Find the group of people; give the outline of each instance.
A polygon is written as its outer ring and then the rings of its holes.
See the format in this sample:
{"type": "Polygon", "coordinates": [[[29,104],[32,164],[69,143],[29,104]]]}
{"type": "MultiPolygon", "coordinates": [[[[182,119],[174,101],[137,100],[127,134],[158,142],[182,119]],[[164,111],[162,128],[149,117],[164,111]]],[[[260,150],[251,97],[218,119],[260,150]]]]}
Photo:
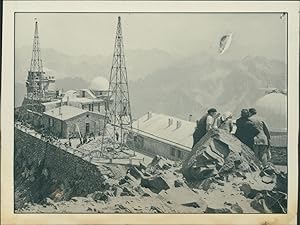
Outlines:
{"type": "Polygon", "coordinates": [[[193,148],[207,132],[212,129],[223,129],[236,136],[239,140],[245,144],[253,150],[257,158],[261,161],[265,167],[271,158],[270,149],[270,134],[267,125],[263,119],[257,116],[257,112],[255,108],[246,109],[242,109],[240,118],[237,119],[235,124],[236,126],[236,130],[234,130],[234,123],[232,118],[233,116],[231,112],[226,112],[221,115],[215,108],[211,108],[201,119],[197,121],[196,127],[193,136],[193,148]]]}

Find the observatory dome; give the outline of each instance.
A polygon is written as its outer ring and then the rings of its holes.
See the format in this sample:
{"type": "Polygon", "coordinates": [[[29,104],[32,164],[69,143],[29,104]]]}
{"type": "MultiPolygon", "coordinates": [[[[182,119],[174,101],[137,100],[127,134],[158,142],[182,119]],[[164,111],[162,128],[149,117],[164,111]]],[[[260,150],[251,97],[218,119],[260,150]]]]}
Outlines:
{"type": "Polygon", "coordinates": [[[63,100],[67,100],[68,98],[71,99],[76,98],[78,94],[77,93],[75,90],[69,90],[65,92],[64,95],[63,100]]]}
{"type": "Polygon", "coordinates": [[[93,90],[108,90],[109,88],[109,83],[107,79],[103,77],[100,76],[95,78],[91,81],[89,88],[93,90]]]}
{"type": "Polygon", "coordinates": [[[255,107],[257,110],[257,114],[263,118],[267,123],[271,131],[285,131],[287,128],[287,97],[285,94],[279,93],[270,93],[261,98],[255,103],[255,107]]]}

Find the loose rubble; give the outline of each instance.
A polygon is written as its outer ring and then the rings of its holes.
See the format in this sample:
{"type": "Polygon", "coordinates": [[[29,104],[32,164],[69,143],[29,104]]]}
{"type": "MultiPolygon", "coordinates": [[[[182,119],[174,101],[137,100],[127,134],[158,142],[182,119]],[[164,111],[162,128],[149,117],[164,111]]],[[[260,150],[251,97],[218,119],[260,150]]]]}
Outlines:
{"type": "Polygon", "coordinates": [[[103,174],[106,178],[101,190],[88,194],[84,197],[74,196],[67,200],[63,199],[59,200],[53,197],[53,193],[46,197],[44,201],[27,203],[16,211],[21,212],[46,212],[124,213],[259,213],[268,213],[272,212],[281,213],[287,213],[287,175],[278,171],[271,165],[263,170],[260,163],[256,159],[251,150],[237,139],[229,134],[218,130],[209,133],[195,145],[189,156],[182,164],[168,160],[160,156],[155,156],[150,164],[146,165],[142,163],[138,166],[114,167],[107,165],[102,165],[103,174]]]}

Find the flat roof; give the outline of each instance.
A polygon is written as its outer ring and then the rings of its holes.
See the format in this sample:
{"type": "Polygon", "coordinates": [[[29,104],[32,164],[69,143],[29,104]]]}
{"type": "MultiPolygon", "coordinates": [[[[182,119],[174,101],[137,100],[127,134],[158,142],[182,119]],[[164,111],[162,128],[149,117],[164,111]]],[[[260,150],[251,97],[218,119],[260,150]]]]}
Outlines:
{"type": "Polygon", "coordinates": [[[161,141],[181,148],[185,148],[187,150],[191,150],[193,142],[193,134],[196,125],[195,122],[191,122],[174,117],[162,114],[151,113],[149,120],[148,117],[148,113],[143,116],[137,120],[133,122],[133,128],[136,133],[142,132],[141,134],[161,141]],[[177,120],[181,124],[177,129],[177,120]],[[169,119],[174,122],[169,126],[169,119]]]}
{"type": "MultiPolygon", "coordinates": [[[[152,113],[148,120],[148,113],[141,117],[137,120],[133,122],[132,126],[135,133],[140,134],[159,141],[181,148],[183,148],[190,151],[192,147],[193,141],[193,134],[197,123],[184,120],[174,117],[162,114],[152,113]],[[169,127],[169,118],[174,122],[169,127]],[[181,124],[179,128],[177,128],[177,122],[178,120],[181,124]]],[[[287,135],[271,135],[271,146],[278,147],[287,147],[287,135]]]]}
{"type": "Polygon", "coordinates": [[[103,101],[102,99],[93,99],[81,97],[76,97],[78,98],[72,98],[68,101],[71,102],[86,103],[100,102],[104,102],[103,101]]]}
{"type": "MultiPolygon", "coordinates": [[[[61,103],[61,100],[55,100],[54,101],[46,102],[40,104],[47,106],[48,105],[50,105],[60,103],[61,103]]],[[[62,101],[63,103],[67,101],[65,100],[62,101]]]]}
{"type": "Polygon", "coordinates": [[[55,108],[47,111],[42,114],[44,114],[51,117],[61,120],[65,121],[66,120],[70,119],[74,117],[82,114],[87,112],[89,111],[85,110],[76,107],[68,106],[63,106],[61,107],[55,108]]]}

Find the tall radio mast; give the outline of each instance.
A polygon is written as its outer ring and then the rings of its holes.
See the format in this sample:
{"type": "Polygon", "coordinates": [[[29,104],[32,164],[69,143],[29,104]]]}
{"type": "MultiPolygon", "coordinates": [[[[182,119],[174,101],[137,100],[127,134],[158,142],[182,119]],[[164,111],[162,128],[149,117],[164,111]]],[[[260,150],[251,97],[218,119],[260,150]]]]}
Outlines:
{"type": "Polygon", "coordinates": [[[108,145],[113,146],[114,149],[121,147],[121,151],[126,145],[126,137],[128,133],[132,128],[132,118],[130,104],[128,84],[127,75],[127,71],[125,63],[125,58],[121,22],[121,17],[118,17],[118,21],[116,35],[115,40],[114,51],[111,70],[110,74],[109,87],[109,93],[108,100],[106,105],[106,109],[104,125],[104,132],[102,140],[101,148],[101,152],[105,151],[108,145]]]}

